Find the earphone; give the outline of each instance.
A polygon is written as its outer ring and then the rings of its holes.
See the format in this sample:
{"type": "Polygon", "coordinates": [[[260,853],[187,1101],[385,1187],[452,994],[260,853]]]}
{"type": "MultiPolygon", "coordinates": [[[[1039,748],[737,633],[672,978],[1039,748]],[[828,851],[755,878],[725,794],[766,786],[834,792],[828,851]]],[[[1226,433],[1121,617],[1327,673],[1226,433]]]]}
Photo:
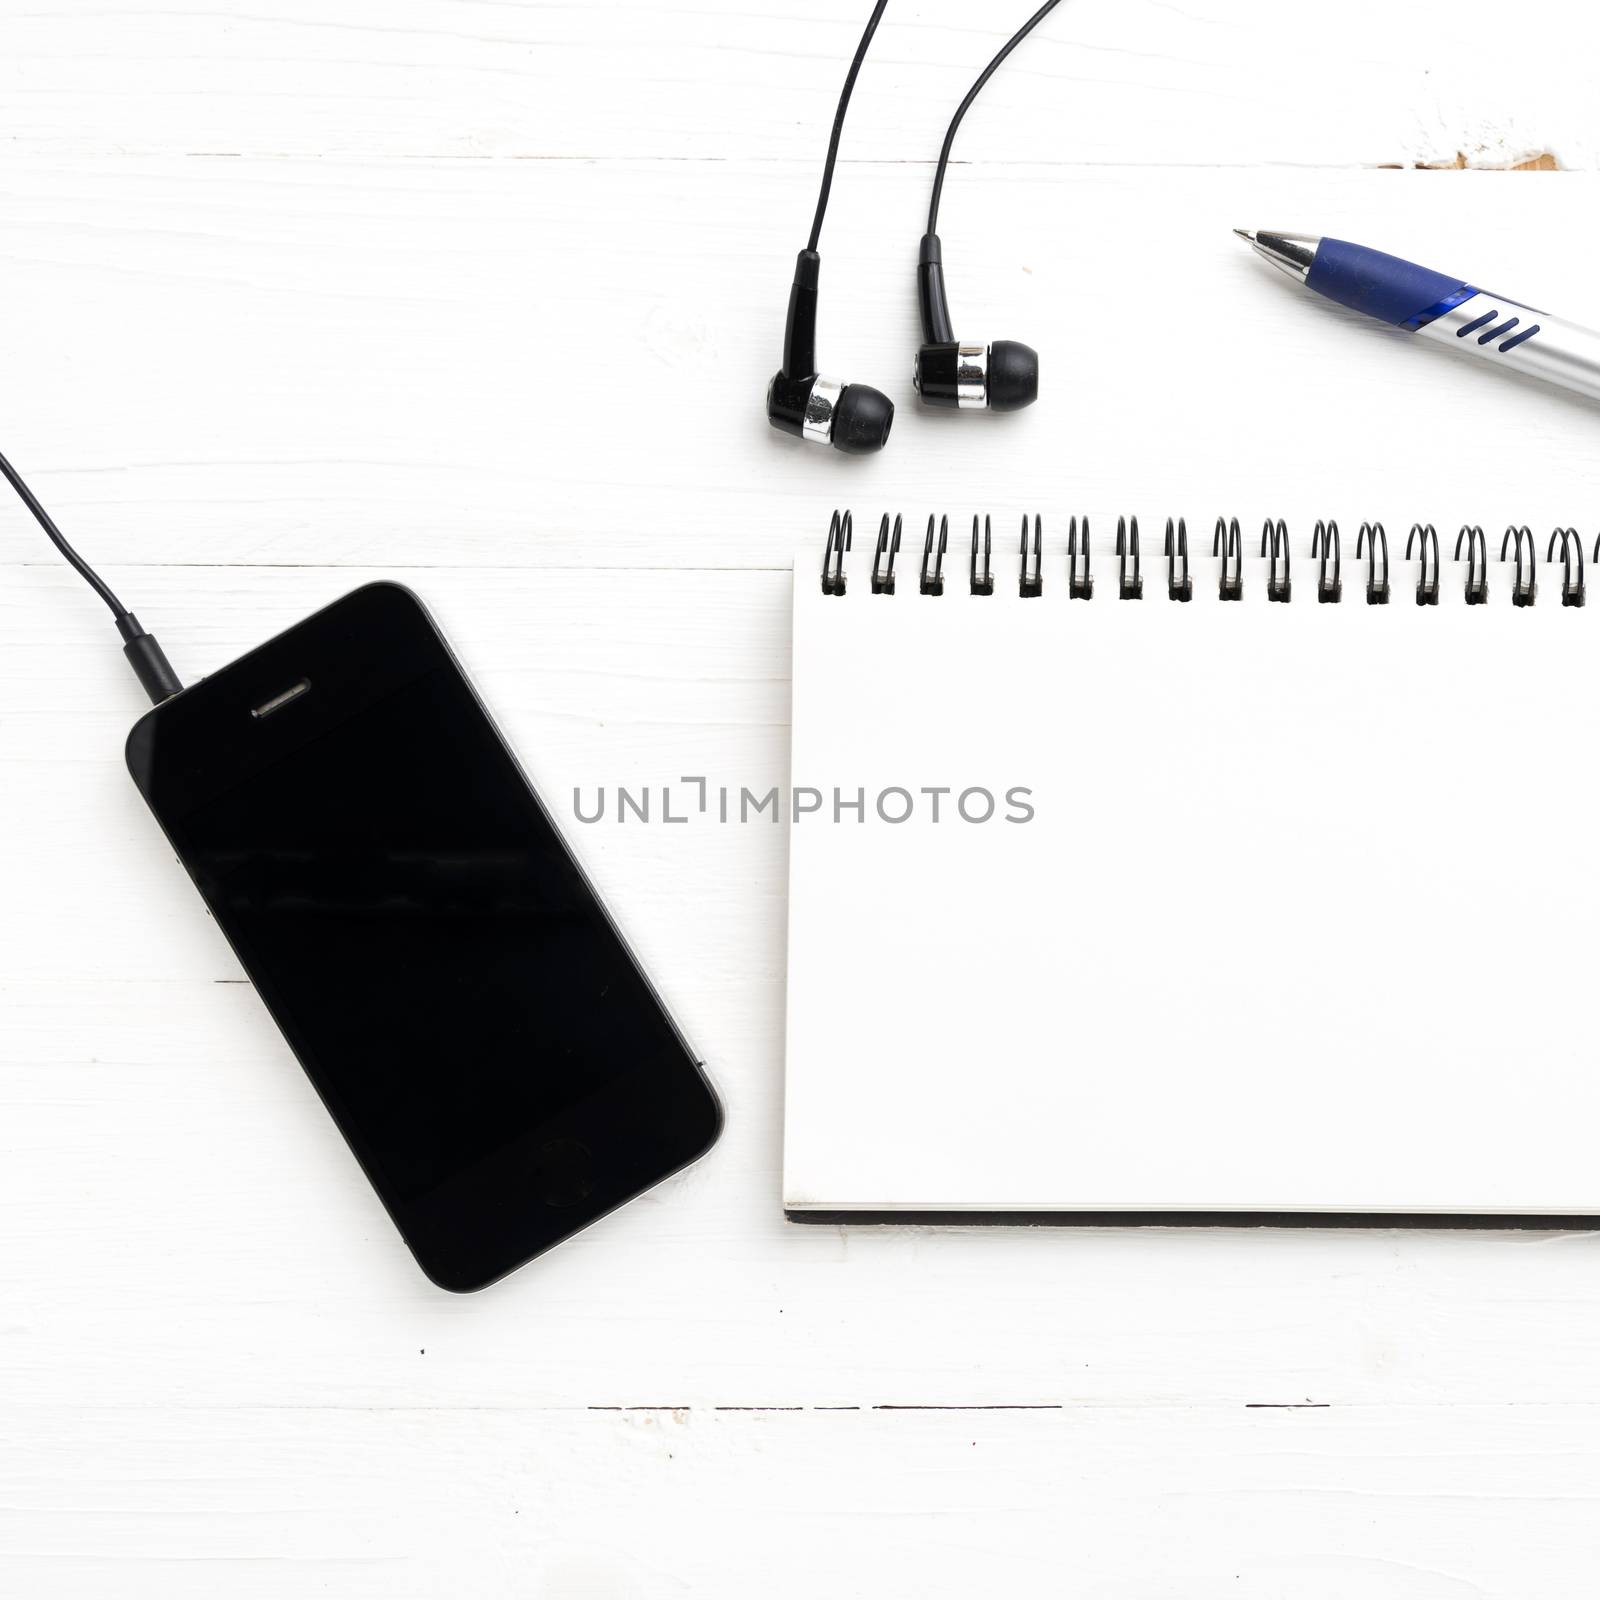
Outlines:
{"type": "MultiPolygon", "coordinates": [[[[767,414],[770,425],[791,435],[853,454],[874,453],[886,444],[894,418],[894,404],[882,392],[862,384],[844,384],[819,374],[814,350],[820,262],[818,246],[845,115],[857,75],[888,0],[877,0],[850,66],[836,112],[809,242],[797,257],[788,305],[782,366],[767,388],[767,414]]],[[[914,365],[913,384],[924,404],[942,408],[1012,411],[1032,403],[1038,393],[1038,356],[1029,346],[1006,340],[978,346],[957,341],[948,308],[937,219],[944,177],[956,131],[970,105],[1004,59],[1060,0],[1047,0],[990,61],[959,106],[948,128],[935,172],[927,229],[919,250],[917,278],[923,342],[914,365]]]]}
{"type": "Polygon", "coordinates": [[[997,341],[987,346],[962,344],[955,339],[945,293],[940,239],[931,230],[921,241],[917,274],[923,343],[916,356],[913,383],[925,406],[958,409],[1018,410],[1034,402],[1038,392],[1038,355],[1030,346],[1013,341],[997,341]]]}
{"type": "Polygon", "coordinates": [[[885,445],[893,422],[894,404],[881,391],[862,384],[844,384],[819,374],[815,357],[815,326],[820,255],[810,247],[797,256],[785,331],[783,366],[770,382],[767,399],[768,420],[774,427],[806,440],[830,445],[848,454],[873,453],[885,445]]]}
{"type": "Polygon", "coordinates": [[[1038,355],[1030,346],[1012,341],[997,341],[988,345],[959,343],[954,333],[945,288],[941,241],[936,228],[944,178],[955,135],[964,115],[993,73],[1023,38],[1060,2],[1048,0],[1010,39],[983,70],[955,112],[944,139],[934,177],[926,232],[920,243],[916,278],[923,343],[915,360],[913,383],[923,403],[937,408],[1014,411],[1033,403],[1038,393],[1038,355]]]}
{"type": "Polygon", "coordinates": [[[888,0],[877,0],[849,69],[836,112],[809,242],[797,257],[787,312],[782,367],[771,381],[767,395],[767,417],[772,426],[800,438],[854,454],[874,453],[885,445],[894,419],[894,404],[881,392],[866,385],[842,383],[819,374],[814,351],[820,258],[818,245],[846,110],[859,69],[888,0]]]}

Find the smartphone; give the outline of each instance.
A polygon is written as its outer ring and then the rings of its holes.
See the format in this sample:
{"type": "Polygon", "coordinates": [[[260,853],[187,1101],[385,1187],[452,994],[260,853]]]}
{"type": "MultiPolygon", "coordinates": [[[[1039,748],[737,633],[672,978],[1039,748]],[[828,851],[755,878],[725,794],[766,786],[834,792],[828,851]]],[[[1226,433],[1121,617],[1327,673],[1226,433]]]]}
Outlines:
{"type": "Polygon", "coordinates": [[[441,1288],[463,1292],[485,1286],[705,1153],[721,1130],[721,1107],[696,1057],[641,969],[418,598],[401,585],[380,582],[361,588],[145,714],[128,736],[127,763],[135,782],[425,1274],[441,1288]]]}

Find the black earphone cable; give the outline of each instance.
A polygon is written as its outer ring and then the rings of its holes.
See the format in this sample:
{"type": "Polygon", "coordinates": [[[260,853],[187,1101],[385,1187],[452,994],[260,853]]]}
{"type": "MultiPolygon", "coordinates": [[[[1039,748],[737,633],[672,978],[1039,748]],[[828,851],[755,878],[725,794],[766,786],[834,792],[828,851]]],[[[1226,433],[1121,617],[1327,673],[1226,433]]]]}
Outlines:
{"type": "Polygon", "coordinates": [[[0,453],[0,471],[62,555],[105,602],[118,623],[130,613],[109,587],[67,541],[51,517],[10,462],[0,453]]]}
{"type": "Polygon", "coordinates": [[[111,589],[68,542],[51,517],[10,462],[0,453],[0,472],[62,555],[108,606],[124,643],[124,653],[153,703],[159,703],[180,691],[182,686],[155,637],[144,630],[133,613],[126,608],[111,589]]]}
{"type": "Polygon", "coordinates": [[[837,153],[850,96],[866,53],[887,4],[887,0],[877,0],[849,68],[836,111],[823,171],[819,196],[807,248],[814,253],[818,249],[821,229],[829,197],[837,153]]]}
{"type": "Polygon", "coordinates": [[[1060,1],[1047,0],[1036,13],[1023,24],[986,66],[956,110],[944,139],[934,178],[926,232],[931,236],[937,233],[937,221],[945,173],[956,133],[965,114],[988,80],[1012,51],[1060,1]]]}

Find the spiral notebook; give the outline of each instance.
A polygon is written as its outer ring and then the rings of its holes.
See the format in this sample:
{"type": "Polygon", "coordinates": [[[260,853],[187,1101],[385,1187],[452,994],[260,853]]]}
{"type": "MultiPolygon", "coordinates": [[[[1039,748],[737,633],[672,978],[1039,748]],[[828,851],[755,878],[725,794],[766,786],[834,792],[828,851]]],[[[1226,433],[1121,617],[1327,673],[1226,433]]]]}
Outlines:
{"type": "Polygon", "coordinates": [[[875,516],[850,538],[841,518],[796,558],[784,1207],[796,1220],[1321,1221],[1574,1224],[1600,1215],[1600,1058],[1592,1017],[1600,863],[1593,841],[1593,699],[1600,630],[1577,537],[1280,523],[1182,525],[1060,519],[920,523],[902,537],[875,516]]]}

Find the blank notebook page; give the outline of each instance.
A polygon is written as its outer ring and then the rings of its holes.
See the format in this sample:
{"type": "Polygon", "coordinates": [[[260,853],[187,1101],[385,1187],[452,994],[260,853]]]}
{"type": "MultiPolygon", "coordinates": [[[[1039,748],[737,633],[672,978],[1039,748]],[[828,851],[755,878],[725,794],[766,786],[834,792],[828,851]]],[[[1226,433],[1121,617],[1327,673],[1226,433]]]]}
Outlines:
{"type": "Polygon", "coordinates": [[[1420,570],[1394,550],[1392,603],[1368,606],[1352,528],[1343,531],[1341,603],[1318,605],[1304,519],[1294,529],[1291,603],[1268,604],[1257,530],[1245,530],[1244,600],[1222,604],[1209,527],[1196,539],[1191,603],[1169,600],[1160,540],[1145,528],[1144,599],[1124,601],[1098,529],[1092,600],[1068,598],[1064,528],[1046,526],[1043,595],[1020,598],[1015,521],[996,534],[994,595],[969,594],[967,525],[954,526],[942,597],[918,593],[922,526],[906,541],[894,595],[870,591],[874,523],[857,529],[843,597],[820,591],[821,538],[796,557],[792,785],[822,792],[822,806],[791,824],[785,1207],[792,1213],[1374,1213],[1519,1216],[1600,1213],[1600,1077],[1592,1018],[1597,855],[1592,838],[1596,609],[1561,606],[1559,566],[1540,565],[1537,604],[1515,608],[1493,530],[1488,604],[1468,606],[1448,531],[1437,607],[1414,603],[1420,570]],[[997,797],[991,821],[964,821],[955,798],[980,789],[997,797]],[[1011,789],[1028,789],[1032,820],[1007,821],[1011,789]],[[947,789],[935,822],[927,789],[947,789]]]}

